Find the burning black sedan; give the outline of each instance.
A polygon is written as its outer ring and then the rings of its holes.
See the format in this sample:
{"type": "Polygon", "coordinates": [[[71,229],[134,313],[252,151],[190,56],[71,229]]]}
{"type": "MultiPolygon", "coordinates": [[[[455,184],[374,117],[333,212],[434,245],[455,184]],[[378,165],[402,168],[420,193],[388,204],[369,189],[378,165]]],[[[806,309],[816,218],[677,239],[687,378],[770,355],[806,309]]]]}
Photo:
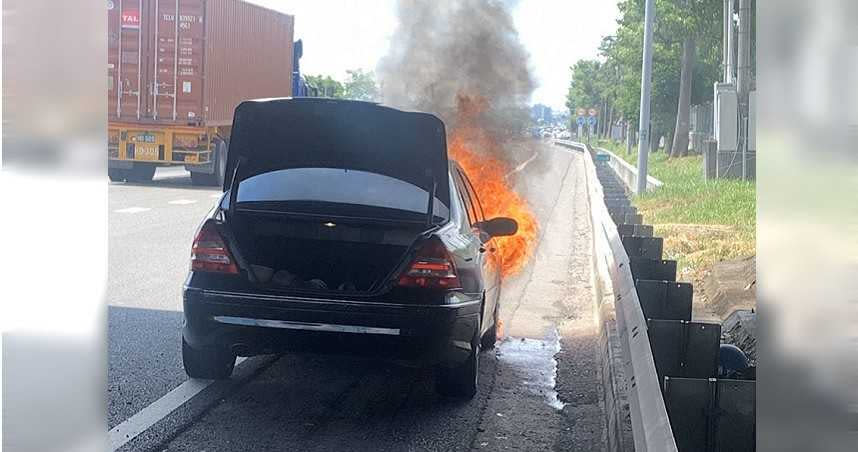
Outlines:
{"type": "Polygon", "coordinates": [[[374,354],[393,359],[405,359],[436,366],[439,394],[470,398],[476,393],[480,349],[493,347],[497,337],[501,263],[494,237],[516,234],[517,222],[508,218],[484,219],[479,199],[461,168],[447,157],[445,127],[441,120],[431,114],[402,111],[372,103],[310,98],[246,101],[235,109],[222,199],[203,221],[192,244],[191,268],[184,286],[183,364],[189,377],[219,379],[230,377],[237,357],[288,351],[374,354]]]}

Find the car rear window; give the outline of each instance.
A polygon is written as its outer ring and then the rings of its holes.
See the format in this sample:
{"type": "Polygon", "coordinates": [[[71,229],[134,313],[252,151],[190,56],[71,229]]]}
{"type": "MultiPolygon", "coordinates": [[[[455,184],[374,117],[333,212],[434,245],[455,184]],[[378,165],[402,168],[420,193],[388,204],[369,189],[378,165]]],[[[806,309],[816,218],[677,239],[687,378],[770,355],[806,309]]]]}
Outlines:
{"type": "MultiPolygon", "coordinates": [[[[364,171],[329,168],[292,168],[259,174],[242,181],[239,185],[237,203],[252,202],[321,202],[389,209],[414,213],[425,214],[427,209],[428,194],[427,190],[396,178],[364,171]]],[[[433,216],[449,219],[449,209],[437,198],[435,198],[433,216]]]]}

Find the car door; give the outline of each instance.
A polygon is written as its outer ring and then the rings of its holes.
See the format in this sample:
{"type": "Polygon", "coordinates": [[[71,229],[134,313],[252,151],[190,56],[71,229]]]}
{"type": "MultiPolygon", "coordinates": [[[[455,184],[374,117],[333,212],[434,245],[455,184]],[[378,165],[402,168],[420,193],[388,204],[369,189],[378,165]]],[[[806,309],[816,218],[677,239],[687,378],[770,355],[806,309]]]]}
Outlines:
{"type": "Polygon", "coordinates": [[[480,261],[483,282],[485,287],[486,303],[484,309],[484,315],[492,313],[498,300],[500,285],[500,268],[499,253],[494,239],[487,236],[475,227],[476,224],[485,220],[484,214],[480,203],[472,184],[462,170],[456,168],[457,184],[461,186],[461,191],[465,199],[466,207],[469,211],[469,219],[475,235],[481,240],[481,251],[480,261]]]}

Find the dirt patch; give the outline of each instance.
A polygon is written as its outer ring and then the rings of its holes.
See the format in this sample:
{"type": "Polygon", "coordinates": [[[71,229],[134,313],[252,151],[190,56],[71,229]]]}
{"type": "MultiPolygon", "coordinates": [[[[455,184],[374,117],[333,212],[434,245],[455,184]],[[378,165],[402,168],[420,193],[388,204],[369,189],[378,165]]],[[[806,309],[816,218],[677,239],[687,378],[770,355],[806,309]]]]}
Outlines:
{"type": "Polygon", "coordinates": [[[705,270],[721,260],[747,256],[754,253],[754,242],[742,240],[740,230],[734,227],[719,225],[691,224],[656,224],[654,228],[656,236],[664,237],[664,253],[666,258],[679,260],[679,272],[678,276],[680,280],[691,281],[701,278],[705,270]]]}
{"type": "Polygon", "coordinates": [[[664,258],[677,260],[677,280],[692,283],[694,287],[694,319],[704,321],[721,321],[727,316],[713,312],[707,301],[713,296],[704,290],[707,280],[716,266],[733,259],[740,259],[755,253],[755,242],[747,232],[735,227],[724,225],[667,223],[654,225],[654,235],[664,238],[664,258]]]}
{"type": "Polygon", "coordinates": [[[735,345],[744,351],[755,365],[757,360],[756,291],[756,279],[755,256],[716,263],[703,279],[702,297],[695,301],[695,309],[700,320],[722,322],[723,342],[735,345]]]}
{"type": "Polygon", "coordinates": [[[755,255],[751,257],[721,262],[713,266],[711,270],[704,280],[705,303],[707,308],[724,320],[738,310],[745,310],[750,311],[756,309],[756,286],[755,255]]]}

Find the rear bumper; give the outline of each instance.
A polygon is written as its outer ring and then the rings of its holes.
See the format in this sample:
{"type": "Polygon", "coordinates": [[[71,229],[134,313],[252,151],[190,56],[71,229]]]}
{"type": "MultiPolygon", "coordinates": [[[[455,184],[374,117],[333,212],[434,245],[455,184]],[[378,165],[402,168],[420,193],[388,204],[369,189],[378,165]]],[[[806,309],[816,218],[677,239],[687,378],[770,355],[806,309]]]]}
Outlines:
{"type": "Polygon", "coordinates": [[[456,304],[434,306],[335,300],[310,299],[215,291],[186,288],[183,296],[185,321],[183,331],[184,339],[194,348],[227,347],[242,356],[288,351],[364,355],[453,365],[464,362],[470,353],[475,329],[479,327],[481,299],[459,300],[456,304]]]}

